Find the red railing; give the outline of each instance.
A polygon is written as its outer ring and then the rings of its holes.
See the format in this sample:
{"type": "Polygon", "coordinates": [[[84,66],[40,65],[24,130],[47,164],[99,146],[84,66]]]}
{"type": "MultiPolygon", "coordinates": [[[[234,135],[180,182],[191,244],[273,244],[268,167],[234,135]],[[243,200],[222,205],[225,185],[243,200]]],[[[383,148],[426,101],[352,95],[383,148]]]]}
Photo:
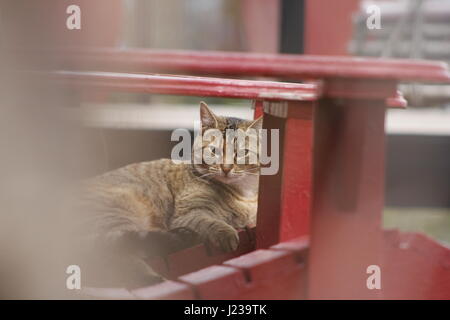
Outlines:
{"type": "Polygon", "coordinates": [[[355,78],[410,81],[443,82],[450,82],[445,64],[422,60],[362,58],[303,55],[246,53],[238,52],[193,51],[173,50],[97,48],[74,48],[68,49],[53,50],[49,52],[67,67],[82,67],[100,69],[105,68],[109,71],[121,70],[145,72],[166,72],[216,75],[274,77],[281,79],[308,79],[355,78]]]}
{"type": "Polygon", "coordinates": [[[224,79],[200,77],[148,74],[115,73],[109,72],[89,72],[59,71],[49,75],[58,79],[58,82],[67,84],[88,90],[95,90],[139,92],[161,94],[195,96],[235,98],[257,100],[310,101],[316,100],[320,94],[319,86],[312,84],[305,84],[285,83],[265,81],[254,81],[231,79],[224,79]]]}
{"type": "Polygon", "coordinates": [[[194,251],[177,253],[171,258],[179,269],[173,280],[153,287],[125,293],[123,297],[160,298],[311,298],[450,298],[450,250],[423,236],[395,234],[381,229],[384,194],[384,122],[387,101],[397,106],[403,103],[396,90],[398,81],[420,81],[449,82],[450,78],[443,64],[434,62],[304,56],[133,50],[95,49],[55,52],[63,67],[117,70],[164,71],[195,74],[215,74],[239,76],[262,76],[299,80],[308,79],[316,81],[308,85],[250,81],[146,75],[130,75],[102,73],[62,72],[53,75],[66,82],[88,88],[106,90],[127,90],[157,93],[249,98],[256,101],[257,112],[264,112],[264,129],[281,128],[280,147],[281,161],[279,174],[272,176],[261,176],[256,234],[258,250],[229,261],[210,256],[202,261],[219,264],[181,277],[184,262],[189,261],[194,251]],[[369,265],[381,266],[383,288],[371,290],[366,286],[369,265]]]}

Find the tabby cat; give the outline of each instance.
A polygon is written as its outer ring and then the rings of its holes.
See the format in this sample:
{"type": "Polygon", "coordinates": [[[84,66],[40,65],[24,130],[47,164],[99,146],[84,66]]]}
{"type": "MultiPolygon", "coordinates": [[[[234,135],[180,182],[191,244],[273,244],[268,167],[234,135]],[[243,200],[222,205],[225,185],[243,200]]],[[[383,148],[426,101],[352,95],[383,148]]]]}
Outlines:
{"type": "MultiPolygon", "coordinates": [[[[101,248],[103,254],[95,255],[96,260],[108,257],[102,265],[102,275],[107,273],[104,268],[117,270],[113,277],[115,285],[139,286],[161,280],[157,274],[147,267],[143,260],[153,255],[158,255],[189,246],[199,241],[226,252],[235,250],[239,244],[238,230],[256,224],[257,195],[259,172],[259,163],[250,163],[239,164],[235,161],[209,165],[203,162],[197,164],[175,163],[169,159],[160,159],[155,161],[132,164],[104,174],[87,181],[84,200],[88,221],[83,228],[84,233],[94,245],[87,246],[101,248]],[[115,255],[109,255],[113,250],[115,255]]],[[[200,102],[200,115],[203,133],[209,129],[217,129],[225,135],[226,129],[240,129],[246,131],[251,128],[257,130],[261,128],[262,118],[251,121],[215,115],[204,102],[200,102]]],[[[193,144],[193,154],[200,149],[208,148],[208,144],[198,135],[193,144]]],[[[227,154],[227,145],[222,143],[223,154],[227,154]]]]}

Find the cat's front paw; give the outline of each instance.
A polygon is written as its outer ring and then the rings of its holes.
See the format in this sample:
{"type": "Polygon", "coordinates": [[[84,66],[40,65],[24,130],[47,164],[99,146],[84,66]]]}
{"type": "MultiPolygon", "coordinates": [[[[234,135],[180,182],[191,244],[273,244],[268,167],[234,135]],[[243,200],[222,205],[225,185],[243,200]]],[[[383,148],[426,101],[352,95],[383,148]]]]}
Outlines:
{"type": "Polygon", "coordinates": [[[229,252],[234,251],[238,248],[239,242],[239,238],[237,230],[230,226],[225,224],[222,224],[213,229],[209,235],[207,240],[208,244],[214,246],[212,247],[218,248],[225,252],[229,252]]]}

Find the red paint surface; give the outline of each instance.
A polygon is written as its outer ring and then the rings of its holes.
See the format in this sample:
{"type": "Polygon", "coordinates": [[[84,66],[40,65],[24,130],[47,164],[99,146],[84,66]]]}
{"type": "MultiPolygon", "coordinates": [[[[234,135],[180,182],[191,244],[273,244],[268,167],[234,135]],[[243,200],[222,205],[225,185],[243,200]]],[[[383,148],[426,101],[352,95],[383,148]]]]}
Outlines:
{"type": "Polygon", "coordinates": [[[384,204],[384,112],[383,100],[378,101],[346,100],[336,104],[325,100],[320,103],[315,115],[316,124],[314,142],[315,151],[314,158],[314,189],[311,232],[311,243],[309,261],[309,298],[316,299],[377,299],[381,292],[366,289],[366,268],[370,265],[381,265],[381,216],[384,204]]]}
{"type": "Polygon", "coordinates": [[[254,119],[256,119],[263,115],[263,110],[262,101],[260,100],[256,100],[254,103],[254,119]]]}
{"type": "Polygon", "coordinates": [[[192,288],[188,285],[180,282],[170,281],[165,281],[162,283],[158,284],[148,287],[141,288],[133,290],[130,292],[134,297],[138,299],[151,300],[186,300],[195,299],[196,297],[192,288]]]}
{"type": "MultiPolygon", "coordinates": [[[[139,299],[305,299],[306,290],[306,271],[305,267],[307,258],[308,242],[307,238],[299,238],[274,246],[269,250],[258,250],[224,262],[220,264],[211,266],[176,278],[172,281],[166,281],[160,284],[131,291],[127,294],[139,299]]],[[[109,295],[120,293],[124,295],[125,289],[117,289],[109,295]]]]}
{"type": "Polygon", "coordinates": [[[74,48],[69,50],[49,50],[48,54],[54,55],[55,61],[59,61],[62,69],[77,68],[105,69],[109,71],[113,71],[166,72],[217,75],[250,76],[259,76],[276,77],[280,79],[309,79],[348,78],[380,79],[415,80],[445,82],[450,82],[450,76],[444,63],[421,60],[364,58],[309,55],[270,54],[227,52],[139,49],[93,48],[87,49],[74,48]]]}
{"type": "Polygon", "coordinates": [[[277,176],[261,176],[260,181],[257,238],[257,248],[266,248],[277,243],[309,234],[309,222],[311,206],[312,188],[313,140],[313,124],[314,102],[295,102],[287,104],[287,118],[279,118],[266,113],[262,127],[269,130],[274,129],[280,129],[280,166],[277,176]]]}
{"type": "Polygon", "coordinates": [[[293,253],[296,260],[300,263],[306,263],[308,257],[309,243],[309,236],[303,236],[301,237],[282,242],[279,243],[270,247],[270,249],[275,250],[281,250],[291,252],[293,253]]]}
{"type": "Polygon", "coordinates": [[[434,240],[422,234],[412,233],[400,233],[397,231],[384,231],[383,243],[382,290],[384,299],[450,299],[450,250],[438,243],[434,240]]]}
{"type": "MultiPolygon", "coordinates": [[[[88,288],[84,295],[92,297],[115,299],[294,299],[317,298],[308,294],[311,286],[312,265],[308,263],[311,249],[307,237],[301,237],[272,246],[269,250],[258,250],[224,262],[215,266],[208,267],[162,283],[148,287],[133,290],[88,288]],[[306,265],[310,271],[308,276],[306,265]]],[[[382,290],[372,294],[387,299],[450,299],[450,250],[422,234],[402,234],[397,231],[386,231],[382,234],[381,258],[382,290]]],[[[351,285],[359,286],[354,279],[365,280],[368,275],[364,273],[364,277],[356,275],[349,277],[342,268],[342,262],[327,270],[335,274],[335,268],[342,272],[340,276],[345,278],[341,280],[350,281],[349,285],[339,288],[339,298],[349,294],[348,290],[356,290],[351,285]]],[[[322,282],[324,292],[333,292],[334,279],[330,284],[331,291],[327,291],[328,286],[322,282]]],[[[368,257],[356,257],[346,263],[352,264],[368,257]]],[[[337,255],[331,254],[331,260],[337,255]]],[[[346,252],[340,252],[342,257],[346,252]]],[[[359,254],[366,254],[363,250],[359,254]]]]}
{"type": "Polygon", "coordinates": [[[223,265],[221,266],[212,266],[180,277],[179,280],[192,286],[197,298],[202,299],[238,299],[242,293],[242,289],[245,287],[246,281],[244,275],[240,270],[223,265]]]}
{"type": "Polygon", "coordinates": [[[180,276],[189,272],[192,272],[214,264],[219,264],[224,261],[249,252],[255,249],[254,234],[254,230],[244,231],[239,232],[239,236],[240,240],[238,249],[234,252],[228,253],[223,253],[219,251],[213,251],[213,249],[207,249],[204,245],[200,245],[178,252],[167,257],[167,266],[161,270],[156,268],[162,264],[160,264],[159,259],[155,259],[151,261],[151,264],[156,270],[166,272],[162,274],[171,279],[175,279],[180,276]]]}
{"type": "Polygon", "coordinates": [[[282,187],[281,220],[280,225],[281,229],[279,241],[285,241],[309,234],[309,225],[311,209],[312,193],[312,176],[313,154],[313,125],[314,103],[289,103],[288,108],[288,117],[285,124],[284,151],[283,157],[281,158],[284,163],[283,168],[282,187]]]}
{"type": "Polygon", "coordinates": [[[220,97],[252,99],[291,100],[305,101],[315,100],[318,95],[317,87],[313,84],[305,84],[285,83],[270,81],[260,81],[198,77],[146,74],[113,73],[105,72],[82,72],[62,71],[49,74],[50,77],[55,79],[60,83],[82,88],[86,88],[94,90],[141,92],[164,94],[197,96],[220,97]]]}
{"type": "MultiPolygon", "coordinates": [[[[386,99],[397,96],[395,79],[448,81],[448,74],[441,64],[421,62],[291,56],[268,56],[208,53],[174,53],[172,67],[184,71],[250,75],[269,75],[273,76],[324,79],[324,91],[329,97],[321,99],[316,87],[297,87],[293,84],[281,90],[310,90],[319,101],[316,106],[292,103],[286,119],[264,114],[264,128],[282,128],[282,151],[284,155],[280,175],[261,177],[257,238],[258,246],[267,246],[308,231],[302,229],[308,219],[306,212],[310,210],[310,244],[308,249],[304,238],[276,245],[267,250],[259,250],[225,262],[226,255],[208,254],[202,245],[170,255],[167,271],[172,272],[174,281],[187,284],[191,291],[184,286],[161,285],[171,287],[156,294],[158,287],[143,289],[141,298],[165,298],[180,289],[188,296],[193,293],[195,298],[263,299],[328,298],[340,299],[413,298],[448,298],[450,257],[448,249],[422,236],[384,233],[381,228],[381,215],[383,207],[384,145],[384,116],[386,99]],[[368,290],[366,286],[366,267],[373,264],[382,266],[383,291],[368,290]],[[179,277],[179,275],[214,263],[220,265],[204,269],[179,277]],[[307,194],[311,178],[308,173],[314,178],[313,194],[307,194]],[[289,147],[295,149],[291,156],[283,152],[289,147]],[[330,99],[329,96],[340,96],[346,99],[330,99]],[[366,78],[357,81],[348,78],[366,78]]],[[[120,77],[99,79],[104,88],[145,91],[151,89],[161,93],[245,97],[256,100],[256,92],[286,85],[270,83],[185,77],[157,77],[148,76],[132,78],[120,77]],[[157,83],[165,80],[162,87],[157,83]]],[[[168,68],[168,57],[156,57],[149,67],[168,68]]],[[[86,79],[83,75],[79,85],[98,85],[97,79],[86,79]]],[[[148,63],[148,51],[131,63],[148,63]]],[[[258,102],[255,114],[262,110],[258,102]]],[[[111,56],[106,56],[106,60],[111,62],[111,56]]]]}
{"type": "Polygon", "coordinates": [[[360,0],[341,0],[337,1],[321,0],[305,0],[305,53],[309,54],[330,55],[348,55],[347,47],[352,36],[352,14],[356,12],[359,6],[360,0]]]}
{"type": "Polygon", "coordinates": [[[379,79],[352,79],[332,78],[327,80],[323,86],[324,95],[331,97],[347,98],[368,100],[371,99],[386,99],[390,97],[397,97],[397,81],[393,80],[379,79]]]}
{"type": "Polygon", "coordinates": [[[305,284],[306,276],[304,264],[297,261],[294,252],[273,250],[257,250],[241,257],[226,261],[225,265],[233,267],[242,271],[246,276],[248,282],[246,288],[242,290],[239,299],[305,299],[305,284]]]}
{"type": "Polygon", "coordinates": [[[408,103],[406,99],[404,98],[403,94],[399,91],[397,91],[396,95],[387,99],[386,101],[386,105],[390,108],[397,108],[404,109],[407,107],[408,103]]]}
{"type": "Polygon", "coordinates": [[[271,150],[271,140],[270,135],[271,129],[280,129],[280,143],[279,147],[280,153],[279,170],[276,175],[261,175],[259,179],[257,226],[258,226],[256,236],[257,248],[266,248],[279,242],[281,235],[281,215],[283,214],[281,210],[282,196],[282,176],[284,163],[281,157],[284,153],[284,143],[285,119],[276,117],[269,114],[264,114],[263,125],[263,129],[268,129],[268,150],[271,150]]]}
{"type": "Polygon", "coordinates": [[[279,36],[280,0],[240,0],[242,18],[241,19],[243,27],[243,34],[244,40],[242,44],[245,51],[275,53],[278,51],[279,43],[279,36]]]}

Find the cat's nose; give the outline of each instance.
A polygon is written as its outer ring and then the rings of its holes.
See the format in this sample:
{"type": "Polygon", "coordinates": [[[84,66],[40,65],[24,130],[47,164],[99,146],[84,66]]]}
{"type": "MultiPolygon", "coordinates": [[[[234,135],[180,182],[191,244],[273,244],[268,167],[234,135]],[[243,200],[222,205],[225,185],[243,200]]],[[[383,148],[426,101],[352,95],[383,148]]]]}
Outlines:
{"type": "Polygon", "coordinates": [[[228,174],[232,169],[233,168],[232,165],[221,165],[222,171],[223,171],[225,175],[229,175],[228,174]]]}

